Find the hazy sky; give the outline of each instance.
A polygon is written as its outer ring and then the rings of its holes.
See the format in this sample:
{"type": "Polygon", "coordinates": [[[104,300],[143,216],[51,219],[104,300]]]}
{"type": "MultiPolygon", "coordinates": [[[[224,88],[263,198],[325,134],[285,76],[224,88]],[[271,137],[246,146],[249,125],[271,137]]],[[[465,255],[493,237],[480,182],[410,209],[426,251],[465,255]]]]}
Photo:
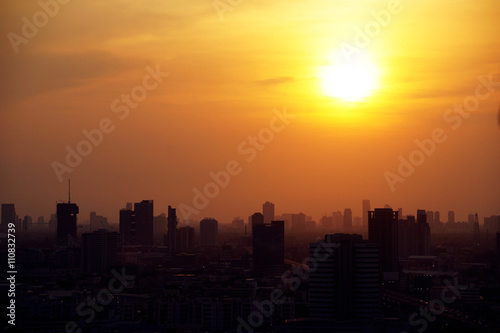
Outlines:
{"type": "Polygon", "coordinates": [[[211,180],[209,173],[226,169],[229,160],[239,162],[238,174],[192,219],[211,216],[224,223],[261,209],[263,201],[275,202],[277,213],[302,211],[318,220],[322,214],[351,207],[355,216],[361,214],[361,199],[372,199],[372,208],[390,204],[393,208],[404,207],[404,213],[416,213],[416,209],[441,210],[441,219],[446,222],[446,211],[455,210],[457,220],[466,220],[468,213],[478,212],[481,218],[500,213],[500,130],[498,122],[500,91],[499,1],[402,0],[397,12],[383,17],[390,1],[316,0],[306,1],[220,0],[219,5],[233,3],[232,10],[219,15],[210,0],[179,1],[73,0],[56,8],[51,0],[43,0],[53,17],[42,14],[39,1],[5,1],[1,3],[0,148],[0,203],[15,203],[18,215],[47,216],[55,212],[56,200],[67,200],[67,178],[72,178],[72,200],[80,206],[80,220],[86,220],[91,209],[117,223],[119,210],[128,202],[155,199],[155,215],[182,203],[193,207],[193,187],[202,190],[211,180]],[[360,102],[346,103],[322,93],[320,79],[321,67],[347,61],[341,47],[352,46],[375,63],[381,79],[373,95],[360,102]],[[436,127],[447,137],[403,182],[394,183],[392,190],[386,179],[387,171],[398,175],[399,155],[407,159],[418,148],[414,141],[431,138],[436,127]],[[59,180],[52,162],[66,165],[67,147],[85,149],[83,130],[94,130],[102,124],[108,131],[96,147],[59,180]],[[446,111],[466,100],[477,109],[465,117],[446,111]],[[359,31],[376,24],[366,45],[360,44],[359,31]],[[133,108],[120,99],[132,92],[141,100],[133,108]],[[260,135],[266,143],[253,149],[250,137],[260,135]],[[499,85],[476,88],[490,75],[499,85]],[[285,109],[291,116],[283,121],[272,118],[285,109]],[[167,74],[145,77],[156,70],[167,74]],[[478,90],[483,99],[473,99],[478,90]],[[270,132],[270,121],[278,131],[270,132]]]}

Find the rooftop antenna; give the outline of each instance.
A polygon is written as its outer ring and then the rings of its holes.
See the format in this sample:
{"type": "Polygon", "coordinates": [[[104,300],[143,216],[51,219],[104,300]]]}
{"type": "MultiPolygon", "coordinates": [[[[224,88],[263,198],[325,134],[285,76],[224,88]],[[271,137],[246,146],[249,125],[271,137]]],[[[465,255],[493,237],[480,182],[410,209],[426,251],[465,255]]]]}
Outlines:
{"type": "Polygon", "coordinates": [[[70,201],[70,179],[68,179],[68,203],[72,203],[70,201]]]}

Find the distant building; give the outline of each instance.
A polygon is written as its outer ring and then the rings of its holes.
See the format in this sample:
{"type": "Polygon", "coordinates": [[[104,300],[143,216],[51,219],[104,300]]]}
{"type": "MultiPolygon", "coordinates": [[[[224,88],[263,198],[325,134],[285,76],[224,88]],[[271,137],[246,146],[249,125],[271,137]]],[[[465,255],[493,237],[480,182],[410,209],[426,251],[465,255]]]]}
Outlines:
{"type": "Polygon", "coordinates": [[[253,214],[252,214],[250,218],[250,220],[252,231],[253,233],[253,228],[257,225],[265,224],[264,223],[264,218],[263,214],[257,212],[253,214]]]}
{"type": "Polygon", "coordinates": [[[136,230],[135,215],[133,210],[127,209],[121,209],[119,215],[119,230],[121,237],[123,237],[125,244],[132,245],[136,244],[136,230]]]}
{"type": "Polygon", "coordinates": [[[170,206],[168,206],[168,218],[167,216],[168,222],[168,240],[169,254],[172,258],[175,254],[176,252],[176,248],[177,234],[176,236],[177,228],[177,224],[176,209],[175,209],[170,206]]]}
{"type": "Polygon", "coordinates": [[[94,230],[107,229],[109,228],[108,221],[106,217],[99,215],[96,214],[96,212],[91,212],[90,215],[90,231],[94,230]]]}
{"type": "Polygon", "coordinates": [[[351,229],[353,224],[352,225],[353,220],[352,213],[351,209],[347,208],[344,211],[343,217],[344,221],[343,226],[345,229],[351,229]]]}
{"type": "Polygon", "coordinates": [[[454,211],[448,211],[448,223],[450,224],[454,224],[455,222],[455,216],[454,211]]]}
{"type": "Polygon", "coordinates": [[[418,240],[416,236],[418,233],[418,229],[416,220],[414,215],[407,215],[405,219],[400,219],[398,225],[398,250],[400,259],[406,259],[412,255],[417,255],[418,251],[418,240]]]}
{"type": "Polygon", "coordinates": [[[291,219],[291,227],[292,231],[297,232],[302,232],[305,230],[306,226],[306,217],[304,213],[300,213],[298,214],[292,214],[291,219]]]}
{"type": "Polygon", "coordinates": [[[343,321],[369,322],[375,319],[380,319],[382,315],[381,308],[381,295],[379,287],[379,255],[377,245],[363,240],[361,235],[335,234],[325,236],[324,242],[311,243],[309,247],[310,258],[322,258],[317,260],[317,268],[310,273],[309,286],[309,299],[310,317],[316,319],[343,321]]]}
{"type": "Polygon", "coordinates": [[[275,216],[275,206],[273,203],[269,202],[265,202],[263,205],[263,209],[264,223],[269,223],[274,220],[275,216]]]}
{"type": "Polygon", "coordinates": [[[58,203],[56,208],[57,214],[57,236],[56,240],[58,245],[67,245],[70,237],[77,238],[77,215],[79,212],[79,207],[74,203],[67,202],[69,203],[58,203]]]}
{"type": "Polygon", "coordinates": [[[440,213],[439,211],[435,211],[434,214],[434,223],[439,224],[441,223],[440,217],[440,213]]]}
{"type": "Polygon", "coordinates": [[[430,237],[431,237],[429,224],[427,222],[427,215],[425,210],[417,210],[417,222],[418,232],[417,236],[418,240],[418,251],[417,255],[426,256],[430,256],[430,237]]]}
{"type": "Polygon", "coordinates": [[[176,233],[177,237],[176,243],[177,247],[177,251],[182,252],[186,252],[190,253],[194,251],[195,247],[195,229],[189,226],[178,228],[176,233]]]}
{"type": "Polygon", "coordinates": [[[368,218],[369,213],[367,213],[371,210],[370,205],[370,200],[363,200],[362,203],[362,210],[363,226],[367,226],[368,224],[369,216],[368,218]]]}
{"type": "Polygon", "coordinates": [[[260,224],[253,227],[253,267],[255,274],[263,276],[273,276],[273,274],[281,275],[282,273],[284,262],[284,221],[273,221],[270,223],[260,224]]]}
{"type": "Polygon", "coordinates": [[[218,243],[217,239],[218,237],[218,221],[212,218],[205,218],[200,221],[200,245],[207,247],[216,246],[218,243]]]}
{"type": "Polygon", "coordinates": [[[97,273],[104,274],[109,273],[111,268],[116,265],[118,240],[119,234],[115,232],[110,232],[102,229],[94,232],[82,234],[82,242],[81,259],[82,271],[86,273],[97,273]]]}
{"type": "Polygon", "coordinates": [[[380,208],[369,212],[368,220],[369,241],[378,245],[380,257],[380,267],[382,273],[393,272],[398,272],[398,262],[399,258],[398,249],[398,213],[388,208],[380,208]]]}

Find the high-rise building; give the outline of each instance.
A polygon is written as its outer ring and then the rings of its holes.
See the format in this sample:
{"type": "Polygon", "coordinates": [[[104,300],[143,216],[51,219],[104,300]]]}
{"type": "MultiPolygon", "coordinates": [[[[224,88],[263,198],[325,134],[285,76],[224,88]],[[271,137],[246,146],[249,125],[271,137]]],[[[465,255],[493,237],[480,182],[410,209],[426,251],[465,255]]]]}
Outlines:
{"type": "Polygon", "coordinates": [[[427,221],[427,215],[425,210],[417,210],[417,222],[418,232],[417,236],[418,242],[418,251],[417,255],[428,256],[430,255],[430,227],[427,221]]]}
{"type": "Polygon", "coordinates": [[[257,275],[268,276],[272,276],[272,274],[282,274],[284,259],[284,221],[273,221],[270,223],[260,224],[253,227],[253,267],[254,271],[257,275]]]}
{"type": "Polygon", "coordinates": [[[109,228],[108,221],[106,217],[99,215],[96,214],[96,212],[90,212],[90,231],[94,230],[107,229],[109,228]]]}
{"type": "Polygon", "coordinates": [[[177,249],[177,251],[190,253],[190,252],[194,251],[195,245],[195,229],[189,226],[178,228],[176,233],[177,237],[176,243],[177,249]]]}
{"type": "Polygon", "coordinates": [[[63,245],[68,244],[69,237],[76,238],[77,236],[77,215],[79,212],[79,207],[74,203],[67,202],[69,203],[58,203],[56,208],[57,214],[57,245],[63,245]]]}
{"type": "Polygon", "coordinates": [[[176,243],[177,237],[176,233],[177,229],[177,223],[176,210],[175,208],[171,208],[171,206],[168,206],[168,239],[169,253],[172,258],[175,254],[176,250],[176,243]]]}
{"type": "Polygon", "coordinates": [[[363,240],[361,235],[337,234],[325,235],[325,242],[310,243],[310,258],[318,258],[316,270],[311,270],[309,282],[309,295],[310,317],[317,319],[329,320],[362,322],[381,318],[381,295],[379,285],[379,254],[377,245],[363,240]]]}
{"type": "Polygon", "coordinates": [[[155,243],[159,243],[168,245],[168,222],[167,217],[165,213],[162,213],[154,217],[154,237],[155,243]]]}
{"type": "Polygon", "coordinates": [[[120,234],[123,238],[125,244],[132,245],[136,244],[137,240],[136,239],[136,230],[135,215],[133,210],[127,209],[120,209],[119,222],[119,230],[120,234]]]}
{"type": "Polygon", "coordinates": [[[15,205],[13,204],[2,204],[1,207],[1,214],[2,212],[1,221],[1,225],[6,226],[10,223],[16,224],[16,216],[15,205]]]}
{"type": "Polygon", "coordinates": [[[344,210],[343,219],[344,220],[343,227],[346,229],[351,229],[352,227],[352,213],[351,209],[347,208],[344,210]]]}
{"type": "Polygon", "coordinates": [[[450,224],[454,224],[455,222],[455,218],[454,211],[448,211],[448,223],[450,224]]]}
{"type": "Polygon", "coordinates": [[[264,223],[264,218],[263,214],[257,212],[253,214],[252,214],[250,218],[251,225],[252,231],[253,233],[253,228],[257,225],[265,224],[264,223]]]}
{"type": "Polygon", "coordinates": [[[382,273],[391,272],[398,272],[398,262],[399,258],[398,249],[398,213],[389,208],[377,208],[373,211],[369,211],[368,221],[369,241],[378,245],[380,257],[380,267],[382,273]]]}
{"type": "Polygon", "coordinates": [[[426,217],[427,222],[430,226],[434,224],[434,212],[432,211],[426,211],[427,219],[426,217]]]}
{"type": "Polygon", "coordinates": [[[418,240],[416,236],[418,233],[418,229],[416,220],[414,215],[407,215],[405,219],[400,219],[398,223],[398,250],[400,259],[407,259],[411,255],[417,255],[418,251],[418,240]]]}
{"type": "Polygon", "coordinates": [[[477,213],[474,215],[473,222],[473,241],[476,246],[479,246],[480,242],[480,231],[478,218],[478,214],[477,213]]]}
{"type": "Polygon", "coordinates": [[[200,245],[206,247],[217,246],[218,228],[218,221],[212,218],[205,218],[200,221],[200,245]]]}
{"type": "Polygon", "coordinates": [[[474,214],[468,214],[468,223],[472,225],[474,222],[474,214]]]}
{"type": "Polygon", "coordinates": [[[32,223],[32,217],[30,216],[24,216],[22,224],[22,228],[24,232],[28,232],[31,227],[32,223]]]}
{"type": "Polygon", "coordinates": [[[139,203],[134,203],[134,210],[127,209],[132,205],[127,203],[127,208],[120,210],[120,234],[124,239],[125,242],[130,245],[147,245],[152,246],[154,242],[154,229],[153,200],[144,200],[139,203]]]}
{"type": "Polygon", "coordinates": [[[441,222],[440,217],[440,213],[439,211],[435,211],[434,214],[434,223],[436,224],[440,224],[441,222]]]}
{"type": "Polygon", "coordinates": [[[370,200],[363,200],[362,203],[362,211],[363,223],[363,227],[366,227],[368,224],[369,216],[368,218],[369,214],[368,212],[371,210],[370,205],[370,200]]]}
{"type": "Polygon", "coordinates": [[[135,203],[134,206],[135,219],[137,240],[139,244],[144,245],[152,246],[154,242],[154,217],[153,213],[154,209],[153,204],[153,200],[144,200],[139,203],[135,203]]]}
{"type": "Polygon", "coordinates": [[[103,274],[109,273],[110,269],[116,264],[117,258],[118,233],[114,232],[110,232],[103,229],[90,233],[86,233],[82,234],[82,242],[81,259],[82,271],[86,273],[93,272],[103,274]]]}
{"type": "Polygon", "coordinates": [[[275,206],[273,203],[269,202],[265,202],[263,205],[263,209],[264,223],[269,223],[274,220],[275,216],[275,206]]]}
{"type": "Polygon", "coordinates": [[[398,208],[398,219],[401,220],[403,219],[403,210],[402,208],[398,208]]]}

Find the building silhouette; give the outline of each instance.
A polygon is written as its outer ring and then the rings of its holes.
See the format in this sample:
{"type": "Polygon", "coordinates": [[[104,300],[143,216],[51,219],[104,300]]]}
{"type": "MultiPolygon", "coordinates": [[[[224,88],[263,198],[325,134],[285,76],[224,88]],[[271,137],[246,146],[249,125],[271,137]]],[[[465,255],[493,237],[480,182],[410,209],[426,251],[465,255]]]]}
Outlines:
{"type": "Polygon", "coordinates": [[[454,224],[455,222],[455,216],[454,211],[448,211],[448,223],[450,224],[454,224]]]}
{"type": "Polygon", "coordinates": [[[103,229],[90,233],[86,233],[82,234],[82,242],[81,259],[82,271],[86,273],[97,273],[104,274],[109,273],[110,269],[116,264],[117,258],[117,250],[119,234],[116,232],[110,232],[103,229]]]}
{"type": "Polygon", "coordinates": [[[381,318],[381,296],[379,286],[379,254],[377,245],[363,240],[361,235],[351,234],[327,234],[323,242],[311,243],[309,247],[310,258],[316,258],[317,268],[310,273],[309,286],[309,297],[310,317],[316,319],[342,321],[368,321],[381,318]]]}
{"type": "Polygon", "coordinates": [[[252,231],[253,233],[253,229],[256,225],[260,225],[264,224],[264,215],[258,212],[256,212],[250,216],[250,220],[252,231]]]}
{"type": "Polygon", "coordinates": [[[132,205],[128,203],[125,209],[120,210],[120,234],[124,239],[125,243],[132,245],[153,245],[154,239],[154,227],[153,204],[153,200],[144,200],[139,203],[134,203],[134,210],[127,209],[132,205]]]}
{"type": "Polygon", "coordinates": [[[362,203],[362,209],[363,225],[365,228],[368,224],[368,217],[369,213],[367,213],[371,210],[370,205],[370,200],[363,200],[362,203]]]}
{"type": "Polygon", "coordinates": [[[284,221],[272,221],[271,223],[259,224],[254,226],[253,231],[253,270],[256,275],[267,277],[282,274],[284,262],[284,221]]]}
{"type": "Polygon", "coordinates": [[[178,229],[177,230],[176,236],[177,238],[176,243],[177,251],[190,253],[194,251],[195,247],[195,229],[189,226],[185,226],[178,229]]]}
{"type": "Polygon", "coordinates": [[[212,218],[205,218],[200,221],[200,245],[205,247],[209,247],[216,246],[218,242],[217,240],[218,236],[218,221],[212,218]]]}
{"type": "Polygon", "coordinates": [[[380,258],[380,269],[381,273],[398,272],[398,262],[399,258],[398,249],[398,213],[389,208],[377,208],[373,211],[369,211],[369,220],[368,225],[369,241],[378,245],[380,258]]]}
{"type": "Polygon", "coordinates": [[[263,209],[264,223],[271,223],[271,221],[273,221],[275,217],[275,206],[273,203],[266,201],[263,205],[263,209]]]}
{"type": "Polygon", "coordinates": [[[431,235],[429,223],[427,223],[427,214],[425,210],[417,210],[417,234],[418,244],[417,255],[426,256],[430,256],[430,239],[431,235]]]}
{"type": "Polygon", "coordinates": [[[168,218],[167,216],[168,224],[168,234],[167,238],[168,240],[169,254],[172,258],[175,255],[177,248],[176,244],[177,240],[177,222],[176,209],[171,207],[172,206],[168,206],[168,218]]]}
{"type": "Polygon", "coordinates": [[[57,222],[57,228],[56,239],[58,245],[64,245],[68,243],[70,237],[77,238],[77,215],[79,212],[79,207],[74,203],[67,202],[69,203],[58,203],[56,208],[57,222]]]}
{"type": "Polygon", "coordinates": [[[343,222],[343,227],[346,229],[351,229],[352,227],[352,213],[351,209],[347,208],[344,211],[343,216],[344,224],[343,222]]]}

